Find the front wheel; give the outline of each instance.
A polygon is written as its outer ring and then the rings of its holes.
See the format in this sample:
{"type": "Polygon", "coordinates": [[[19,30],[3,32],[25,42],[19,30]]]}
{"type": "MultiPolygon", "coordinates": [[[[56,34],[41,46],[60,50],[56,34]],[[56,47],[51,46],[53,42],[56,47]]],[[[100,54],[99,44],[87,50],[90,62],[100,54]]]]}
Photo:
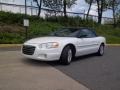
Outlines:
{"type": "Polygon", "coordinates": [[[63,50],[61,54],[60,61],[61,63],[67,65],[71,63],[73,57],[73,53],[71,48],[69,47],[71,46],[66,46],[63,50]]]}
{"type": "Polygon", "coordinates": [[[101,44],[97,53],[99,56],[103,56],[104,54],[104,46],[105,45],[101,44]]]}

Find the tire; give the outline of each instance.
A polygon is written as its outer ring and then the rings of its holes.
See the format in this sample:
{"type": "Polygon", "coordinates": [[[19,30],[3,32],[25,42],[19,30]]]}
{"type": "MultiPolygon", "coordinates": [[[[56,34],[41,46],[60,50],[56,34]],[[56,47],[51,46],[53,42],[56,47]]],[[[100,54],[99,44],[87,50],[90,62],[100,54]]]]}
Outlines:
{"type": "Polygon", "coordinates": [[[104,55],[104,44],[101,44],[97,53],[97,55],[102,56],[104,55]]]}
{"type": "Polygon", "coordinates": [[[63,50],[61,54],[60,61],[61,64],[68,65],[71,63],[73,57],[73,53],[71,48],[69,47],[71,46],[66,46],[63,50]]]}

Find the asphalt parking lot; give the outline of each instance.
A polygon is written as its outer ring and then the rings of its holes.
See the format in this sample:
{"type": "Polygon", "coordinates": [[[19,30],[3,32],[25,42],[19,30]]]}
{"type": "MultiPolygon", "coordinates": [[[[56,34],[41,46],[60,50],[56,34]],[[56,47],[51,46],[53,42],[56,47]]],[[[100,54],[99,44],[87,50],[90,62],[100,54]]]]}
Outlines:
{"type": "MultiPolygon", "coordinates": [[[[66,75],[80,83],[92,90],[120,90],[120,47],[107,47],[106,50],[105,55],[101,57],[93,55],[89,55],[81,57],[79,57],[75,60],[68,66],[61,65],[57,62],[43,62],[31,60],[26,62],[23,61],[24,64],[28,64],[33,65],[38,67],[42,65],[42,66],[46,67],[46,63],[50,65],[61,72],[62,72],[66,75]]],[[[19,48],[9,48],[7,49],[3,48],[5,49],[0,49],[1,52],[6,52],[6,54],[9,54],[11,50],[12,51],[18,51],[21,49],[19,48]],[[9,53],[8,51],[9,49],[9,53]]],[[[17,62],[19,61],[12,61],[7,60],[6,64],[7,63],[17,62]]],[[[4,61],[2,61],[1,64],[4,64],[4,61]]],[[[30,81],[36,82],[33,79],[30,81]]],[[[24,60],[19,58],[20,62],[22,60],[24,60]]],[[[3,59],[6,56],[2,56],[3,59]]],[[[30,66],[26,68],[31,68],[30,66]]],[[[18,55],[18,57],[22,57],[20,56],[18,55]]],[[[17,52],[16,55],[18,54],[17,52]]],[[[4,75],[3,77],[5,78],[4,75]]],[[[9,59],[9,57],[7,58],[9,59]]],[[[8,67],[7,65],[6,67],[8,67]]],[[[21,70],[23,70],[22,68],[21,70]]],[[[62,90],[61,88],[60,90],[62,90]]],[[[17,71],[17,68],[16,69],[17,71]]]]}
{"type": "Polygon", "coordinates": [[[120,47],[107,47],[105,53],[105,55],[101,57],[93,55],[90,55],[77,58],[78,59],[74,61],[70,64],[72,65],[67,66],[63,66],[51,63],[54,67],[58,69],[64,73],[69,76],[86,86],[92,90],[120,90],[120,47]]]}
{"type": "Polygon", "coordinates": [[[12,50],[14,51],[2,51],[4,50],[0,51],[0,90],[90,90],[83,85],[75,81],[75,80],[61,72],[57,69],[56,69],[50,65],[44,62],[37,61],[23,58],[21,55],[20,51],[12,50]]]}

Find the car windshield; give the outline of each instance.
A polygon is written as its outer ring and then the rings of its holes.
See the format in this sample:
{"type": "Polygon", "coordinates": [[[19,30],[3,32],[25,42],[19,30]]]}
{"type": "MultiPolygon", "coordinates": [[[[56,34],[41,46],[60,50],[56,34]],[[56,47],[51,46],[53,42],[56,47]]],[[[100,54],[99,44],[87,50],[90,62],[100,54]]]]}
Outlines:
{"type": "Polygon", "coordinates": [[[60,29],[50,34],[50,36],[54,36],[63,37],[76,37],[79,31],[78,29],[74,29],[65,28],[61,29],[60,29]]]}

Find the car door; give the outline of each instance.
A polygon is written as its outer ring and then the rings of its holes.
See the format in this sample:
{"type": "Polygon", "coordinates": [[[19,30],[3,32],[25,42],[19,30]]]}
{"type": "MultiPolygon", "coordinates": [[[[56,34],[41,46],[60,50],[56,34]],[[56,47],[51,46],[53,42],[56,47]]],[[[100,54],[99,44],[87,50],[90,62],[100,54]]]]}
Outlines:
{"type": "Polygon", "coordinates": [[[89,29],[85,28],[84,28],[85,29],[81,29],[79,33],[77,45],[77,56],[82,55],[88,54],[92,53],[97,52],[98,48],[98,41],[97,43],[98,39],[97,41],[97,35],[95,34],[96,33],[89,29]]]}

